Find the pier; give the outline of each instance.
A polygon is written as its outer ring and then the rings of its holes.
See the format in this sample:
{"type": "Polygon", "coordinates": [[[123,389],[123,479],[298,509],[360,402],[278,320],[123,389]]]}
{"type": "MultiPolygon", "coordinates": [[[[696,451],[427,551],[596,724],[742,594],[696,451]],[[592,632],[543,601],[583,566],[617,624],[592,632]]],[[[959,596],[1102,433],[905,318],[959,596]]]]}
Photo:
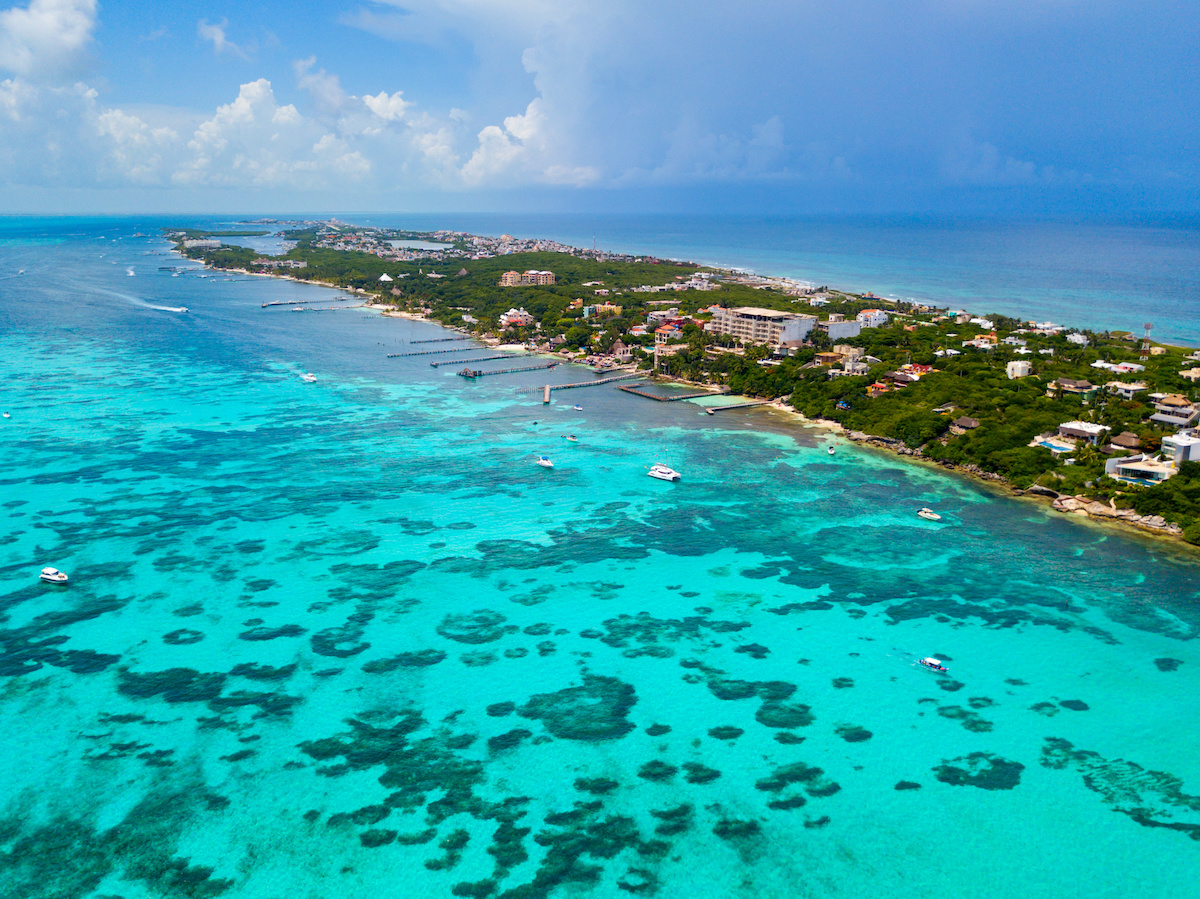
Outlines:
{"type": "Polygon", "coordinates": [[[548,369],[559,365],[558,361],[549,363],[490,371],[478,370],[466,368],[457,373],[462,377],[472,379],[490,375],[496,375],[528,371],[548,369]]]}
{"type": "MultiPolygon", "coordinates": [[[[605,378],[588,381],[554,385],[545,385],[544,390],[549,391],[582,388],[597,386],[604,384],[641,377],[644,373],[638,372],[631,372],[605,378]]],[[[543,387],[520,388],[519,393],[535,393],[543,390],[543,387]]],[[[547,396],[545,403],[549,401],[547,396]]]]}
{"type": "Polygon", "coordinates": [[[476,363],[490,361],[514,359],[511,354],[503,354],[501,355],[495,355],[453,360],[436,360],[429,363],[431,367],[435,368],[445,365],[476,363]]]}
{"type": "Polygon", "coordinates": [[[717,395],[710,391],[697,392],[685,394],[671,395],[665,396],[648,392],[639,388],[621,385],[617,389],[660,402],[676,402],[694,398],[711,397],[717,395]]]}
{"type": "MultiPolygon", "coordinates": [[[[323,298],[319,299],[284,300],[267,302],[262,303],[262,308],[281,306],[297,306],[311,303],[327,301],[323,298]]],[[[348,300],[353,299],[352,297],[338,297],[334,300],[348,300]]]]}
{"type": "Polygon", "coordinates": [[[737,409],[741,409],[765,405],[770,405],[772,401],[768,400],[756,400],[739,403],[716,406],[709,406],[703,407],[708,411],[713,413],[737,409]]]}
{"type": "Polygon", "coordinates": [[[428,350],[421,351],[398,353],[391,353],[387,354],[387,358],[409,357],[440,354],[462,353],[464,351],[461,347],[454,349],[428,350]]]}
{"type": "Polygon", "coordinates": [[[409,341],[410,345],[436,343],[452,342],[472,340],[474,338],[467,336],[462,336],[458,337],[450,337],[415,340],[409,341]]]}

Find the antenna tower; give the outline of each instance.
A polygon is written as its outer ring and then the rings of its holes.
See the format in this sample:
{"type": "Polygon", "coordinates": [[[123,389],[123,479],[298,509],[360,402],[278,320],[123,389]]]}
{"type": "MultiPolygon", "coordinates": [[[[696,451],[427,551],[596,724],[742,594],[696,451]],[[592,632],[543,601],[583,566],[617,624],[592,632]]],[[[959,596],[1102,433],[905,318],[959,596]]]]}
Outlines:
{"type": "Polygon", "coordinates": [[[1144,323],[1144,336],[1141,348],[1140,355],[1143,360],[1148,359],[1150,355],[1151,341],[1151,332],[1153,328],[1153,323],[1144,323]]]}

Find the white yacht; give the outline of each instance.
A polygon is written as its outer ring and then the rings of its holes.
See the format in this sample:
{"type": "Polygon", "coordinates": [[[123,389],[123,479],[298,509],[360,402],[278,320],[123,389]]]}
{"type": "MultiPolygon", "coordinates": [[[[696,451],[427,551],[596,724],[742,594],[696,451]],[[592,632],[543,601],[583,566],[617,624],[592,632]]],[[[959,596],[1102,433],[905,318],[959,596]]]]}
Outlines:
{"type": "Polygon", "coordinates": [[[537,459],[536,464],[542,467],[550,469],[554,468],[552,461],[546,456],[542,455],[537,459]]]}
{"type": "Polygon", "coordinates": [[[656,464],[649,469],[648,473],[651,477],[667,481],[676,482],[681,479],[681,475],[666,465],[656,464]]]}
{"type": "Polygon", "coordinates": [[[918,516],[924,519],[932,521],[941,521],[941,516],[929,508],[921,508],[917,513],[918,516]]]}
{"type": "Polygon", "coordinates": [[[829,446],[827,450],[828,454],[831,455],[835,455],[835,449],[833,446],[829,446]]]}
{"type": "Polygon", "coordinates": [[[46,567],[41,570],[40,577],[41,580],[51,584],[62,585],[68,583],[68,575],[52,567],[46,567]]]}
{"type": "Polygon", "coordinates": [[[304,382],[309,383],[315,383],[317,379],[315,375],[311,373],[304,373],[301,377],[304,382]]]}

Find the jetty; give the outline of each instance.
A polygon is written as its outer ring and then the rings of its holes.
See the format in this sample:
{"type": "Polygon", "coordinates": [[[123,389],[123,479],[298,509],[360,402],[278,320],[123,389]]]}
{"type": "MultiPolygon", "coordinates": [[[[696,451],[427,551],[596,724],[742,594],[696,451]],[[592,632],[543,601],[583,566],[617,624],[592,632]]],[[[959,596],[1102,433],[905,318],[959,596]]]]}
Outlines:
{"type": "MultiPolygon", "coordinates": [[[[328,301],[324,298],[319,299],[281,300],[280,301],[262,302],[262,308],[281,306],[297,306],[311,303],[328,301]]],[[[333,298],[336,300],[349,300],[354,298],[344,296],[333,298]]]]}
{"type": "Polygon", "coordinates": [[[528,371],[549,369],[556,366],[560,363],[558,361],[536,365],[510,368],[506,369],[488,371],[475,369],[465,368],[461,371],[457,373],[464,378],[473,379],[489,375],[496,375],[528,371]]]}
{"type": "Polygon", "coordinates": [[[436,360],[429,362],[430,366],[435,368],[445,365],[476,363],[490,361],[514,359],[511,354],[501,354],[463,359],[449,360],[436,360]]]}
{"type": "Polygon", "coordinates": [[[429,350],[399,353],[391,353],[387,354],[387,358],[411,357],[418,356],[444,354],[462,353],[464,350],[461,348],[451,349],[429,350]]]}
{"type": "Polygon", "coordinates": [[[703,408],[713,413],[760,406],[765,405],[770,405],[772,401],[768,400],[757,400],[753,401],[715,406],[707,406],[703,408]]]}
{"type": "Polygon", "coordinates": [[[410,345],[435,343],[454,342],[471,340],[476,338],[468,336],[461,336],[457,337],[451,337],[435,338],[409,341],[410,345]]]}
{"type": "MultiPolygon", "coordinates": [[[[643,372],[630,372],[619,375],[589,381],[552,385],[546,385],[542,387],[535,387],[521,388],[517,393],[534,393],[542,391],[551,391],[591,387],[634,378],[643,377],[643,372]]],[[[548,398],[544,401],[548,402],[548,398]]]]}
{"type": "Polygon", "coordinates": [[[651,393],[636,387],[622,385],[617,388],[622,391],[647,398],[659,402],[676,402],[695,398],[710,397],[720,394],[715,394],[711,391],[706,391],[672,395],[662,395],[651,393]]]}

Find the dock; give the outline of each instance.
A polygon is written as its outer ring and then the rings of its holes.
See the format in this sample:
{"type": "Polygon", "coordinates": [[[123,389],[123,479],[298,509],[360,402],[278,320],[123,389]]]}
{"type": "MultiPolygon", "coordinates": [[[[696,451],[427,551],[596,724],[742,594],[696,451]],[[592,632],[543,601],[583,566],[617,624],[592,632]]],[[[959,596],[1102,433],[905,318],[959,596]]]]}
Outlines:
{"type": "Polygon", "coordinates": [[[770,405],[772,401],[768,400],[757,400],[754,401],[716,406],[706,406],[705,409],[715,413],[737,409],[741,409],[765,405],[770,405]]]}
{"type": "MultiPolygon", "coordinates": [[[[545,385],[545,390],[551,391],[591,387],[645,376],[640,372],[630,372],[619,375],[588,381],[554,385],[545,385]]],[[[543,387],[520,388],[519,393],[534,393],[543,391],[543,387]]]]}
{"type": "Polygon", "coordinates": [[[690,399],[708,397],[719,395],[711,391],[707,391],[664,396],[648,392],[639,388],[622,385],[618,387],[619,390],[660,402],[676,402],[690,399]]]}
{"type": "MultiPolygon", "coordinates": [[[[319,299],[281,300],[280,301],[262,302],[262,308],[281,306],[297,306],[311,303],[328,301],[324,298],[319,299]]],[[[354,298],[345,296],[333,298],[336,300],[349,300],[354,298]]]]}
{"type": "Polygon", "coordinates": [[[387,358],[411,357],[428,355],[460,353],[464,351],[461,347],[456,349],[427,350],[411,352],[397,353],[391,353],[387,354],[387,358]]]}
{"type": "Polygon", "coordinates": [[[514,356],[510,354],[503,354],[453,360],[436,360],[429,363],[431,367],[435,368],[446,365],[476,363],[490,361],[514,359],[514,356]]]}
{"type": "Polygon", "coordinates": [[[483,376],[504,374],[547,369],[557,366],[560,362],[556,362],[546,363],[530,366],[517,367],[505,369],[489,371],[466,368],[457,373],[462,377],[470,379],[475,379],[483,376]]]}
{"type": "Polygon", "coordinates": [[[409,341],[410,345],[435,343],[454,342],[465,341],[474,339],[473,337],[467,336],[461,336],[459,337],[451,337],[435,338],[409,341]]]}

